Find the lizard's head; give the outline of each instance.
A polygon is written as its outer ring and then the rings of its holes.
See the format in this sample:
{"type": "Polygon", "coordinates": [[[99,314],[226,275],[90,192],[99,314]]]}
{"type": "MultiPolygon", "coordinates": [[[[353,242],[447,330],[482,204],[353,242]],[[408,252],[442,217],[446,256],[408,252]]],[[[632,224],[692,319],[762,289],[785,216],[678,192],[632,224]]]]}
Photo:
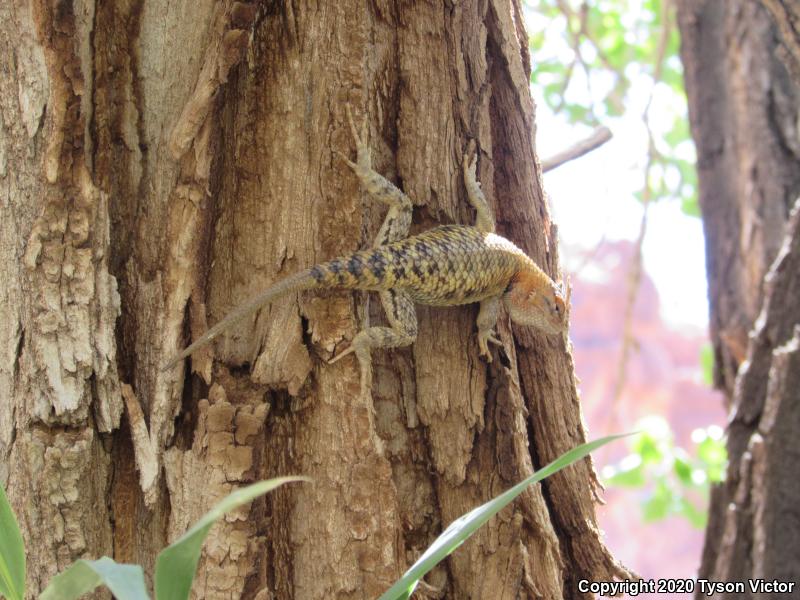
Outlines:
{"type": "Polygon", "coordinates": [[[524,325],[533,326],[549,334],[557,334],[567,330],[568,323],[569,285],[565,297],[563,285],[555,283],[543,273],[531,273],[523,272],[516,276],[509,289],[504,296],[505,303],[514,322],[524,325]]]}

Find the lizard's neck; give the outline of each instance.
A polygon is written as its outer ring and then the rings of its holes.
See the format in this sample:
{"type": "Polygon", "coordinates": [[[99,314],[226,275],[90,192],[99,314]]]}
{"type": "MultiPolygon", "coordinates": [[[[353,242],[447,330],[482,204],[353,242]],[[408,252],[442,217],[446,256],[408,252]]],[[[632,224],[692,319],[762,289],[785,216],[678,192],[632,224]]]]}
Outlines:
{"type": "Polygon", "coordinates": [[[512,279],[512,286],[531,291],[539,291],[551,288],[555,282],[537,265],[528,257],[524,255],[519,259],[517,272],[512,279]]]}

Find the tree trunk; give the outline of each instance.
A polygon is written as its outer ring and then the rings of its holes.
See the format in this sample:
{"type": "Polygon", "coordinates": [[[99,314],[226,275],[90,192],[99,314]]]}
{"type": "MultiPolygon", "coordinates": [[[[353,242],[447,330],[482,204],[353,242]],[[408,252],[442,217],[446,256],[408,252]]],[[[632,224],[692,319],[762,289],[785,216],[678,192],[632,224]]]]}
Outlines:
{"type": "MultiPolygon", "coordinates": [[[[502,0],[460,2],[276,2],[17,0],[1,3],[0,182],[3,192],[0,297],[0,394],[0,474],[25,531],[31,594],[76,558],[108,555],[152,569],[156,551],[178,536],[215,501],[242,483],[284,474],[309,474],[316,483],[278,491],[211,531],[194,589],[196,597],[363,598],[381,594],[452,519],[492,497],[585,439],[569,346],[563,341],[499,323],[503,347],[489,366],[478,358],[474,327],[477,308],[419,309],[420,335],[412,349],[375,353],[372,403],[359,401],[356,361],[325,364],[367,321],[385,318],[366,295],[335,291],[282,298],[193,358],[188,372],[158,370],[168,357],[251,294],[300,269],[366,245],[375,235],[383,212],[363,201],[358,182],[334,152],[353,153],[343,106],[368,120],[374,168],[400,183],[415,203],[413,232],[444,222],[471,222],[458,166],[470,139],[480,147],[479,179],[497,214],[498,230],[521,246],[550,273],[557,276],[556,232],[547,211],[533,145],[534,109],[528,88],[530,62],[519,2],[502,0]]],[[[428,577],[430,597],[579,598],[577,580],[626,576],[601,543],[592,509],[598,483],[587,460],[531,489],[428,577]]]]}
{"type": "MultiPolygon", "coordinates": [[[[790,387],[797,373],[797,326],[800,316],[797,274],[800,270],[798,217],[787,227],[790,209],[800,193],[800,146],[796,115],[800,97],[799,40],[790,24],[800,17],[795,5],[793,21],[788,17],[791,3],[764,1],[769,10],[755,1],[680,0],[678,13],[692,129],[697,146],[701,205],[706,236],[711,332],[716,361],[716,385],[725,392],[730,409],[728,439],[729,466],[725,483],[713,490],[700,577],[713,580],[738,581],[759,577],[798,580],[797,560],[800,531],[795,515],[797,478],[790,475],[800,453],[797,431],[798,386],[790,387]]],[[[739,597],[751,597],[748,588],[739,597]]]]}

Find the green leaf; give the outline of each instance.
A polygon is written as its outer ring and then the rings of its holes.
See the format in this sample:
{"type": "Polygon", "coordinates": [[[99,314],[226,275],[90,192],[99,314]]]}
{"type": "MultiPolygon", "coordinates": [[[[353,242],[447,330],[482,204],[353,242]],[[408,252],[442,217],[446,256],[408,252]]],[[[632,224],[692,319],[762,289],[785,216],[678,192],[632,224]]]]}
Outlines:
{"type": "Polygon", "coordinates": [[[594,450],[610,442],[630,434],[605,437],[579,446],[569,451],[502,494],[455,520],[427,549],[423,554],[390,589],[381,596],[380,600],[408,599],[412,594],[420,579],[442,560],[450,554],[493,516],[510,503],[530,485],[543,479],[586,456],[594,450]]]}
{"type": "Polygon", "coordinates": [[[662,75],[662,81],[667,85],[675,92],[679,94],[684,94],[684,82],[682,69],[677,68],[666,61],[665,64],[662,75]]]}
{"type": "Polygon", "coordinates": [[[202,545],[209,531],[216,521],[230,511],[286,483],[300,481],[312,481],[307,477],[288,476],[259,482],[233,492],[213,507],[188,531],[179,539],[159,553],[156,564],[154,580],[157,600],[182,600],[188,598],[200,556],[202,545]]]}
{"type": "Polygon", "coordinates": [[[705,528],[707,520],[707,511],[697,509],[687,498],[681,498],[679,502],[681,514],[689,521],[692,526],[698,529],[702,529],[705,528]]]}
{"type": "Polygon", "coordinates": [[[146,588],[142,567],[138,565],[120,564],[107,556],[95,561],[81,560],[76,561],[64,572],[52,578],[49,584],[40,596],[40,600],[70,600],[81,596],[93,590],[100,585],[106,585],[117,600],[149,600],[146,588]]]}
{"type": "Polygon", "coordinates": [[[674,456],[673,461],[673,469],[679,480],[686,486],[692,486],[694,483],[692,477],[692,468],[688,461],[681,457],[674,456]]]}
{"type": "MultiPolygon", "coordinates": [[[[543,47],[545,43],[545,35],[543,31],[539,31],[529,34],[529,48],[537,51],[543,47]]],[[[536,70],[536,69],[532,69],[532,77],[536,70]]]]}
{"type": "Polygon", "coordinates": [[[658,442],[653,435],[645,431],[636,441],[633,446],[633,451],[640,455],[643,463],[650,464],[663,462],[663,453],[658,442]]]}
{"type": "Polygon", "coordinates": [[[593,123],[594,121],[589,108],[583,105],[574,103],[569,103],[564,106],[564,109],[570,120],[574,123],[593,123]]]}
{"type": "Polygon", "coordinates": [[[669,487],[662,482],[659,482],[654,493],[648,500],[643,503],[643,517],[646,522],[650,522],[664,519],[669,513],[674,500],[673,494],[669,487]]]}
{"type": "Polygon", "coordinates": [[[640,465],[635,468],[616,472],[605,480],[607,484],[614,486],[625,487],[643,487],[646,483],[646,479],[644,470],[641,465],[640,465]]]}
{"type": "Polygon", "coordinates": [[[677,115],[673,120],[672,127],[664,135],[664,139],[669,146],[674,147],[681,143],[691,139],[688,121],[687,120],[684,115],[677,115]]]}
{"type": "MultiPolygon", "coordinates": [[[[689,216],[701,218],[702,214],[700,210],[699,203],[695,195],[692,197],[685,197],[681,199],[681,209],[683,213],[689,216]]],[[[706,382],[705,377],[705,370],[704,372],[704,382],[709,386],[713,383],[710,379],[706,382]]]]}
{"type": "Polygon", "coordinates": [[[25,593],[25,574],[26,566],[24,546],[20,530],[16,519],[6,495],[4,488],[0,485],[0,595],[4,596],[9,600],[23,600],[25,593]]]}
{"type": "Polygon", "coordinates": [[[708,436],[698,444],[697,449],[699,459],[705,464],[705,468],[709,481],[716,483],[722,481],[728,458],[726,448],[723,440],[713,438],[708,436]]]}
{"type": "Polygon", "coordinates": [[[566,75],[567,67],[564,63],[553,60],[549,60],[538,63],[535,70],[535,75],[533,72],[531,77],[537,77],[544,73],[555,73],[562,77],[566,75]]]}
{"type": "Polygon", "coordinates": [[[710,387],[713,383],[714,361],[714,354],[713,349],[710,343],[706,343],[701,347],[700,354],[700,366],[701,366],[703,382],[710,387]]]}

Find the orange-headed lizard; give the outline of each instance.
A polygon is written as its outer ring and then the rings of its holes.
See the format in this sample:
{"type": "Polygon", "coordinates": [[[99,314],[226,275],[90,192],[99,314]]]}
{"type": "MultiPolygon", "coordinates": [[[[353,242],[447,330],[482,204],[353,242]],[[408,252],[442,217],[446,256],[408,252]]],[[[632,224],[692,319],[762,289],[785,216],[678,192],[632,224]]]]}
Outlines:
{"type": "Polygon", "coordinates": [[[449,306],[480,302],[477,324],[479,353],[491,361],[488,342],[500,343],[492,333],[503,301],[513,321],[553,334],[561,333],[568,328],[567,302],[562,289],[513,243],[495,233],[494,219],[476,178],[476,157],[465,154],[462,165],[469,201],[478,214],[474,226],[444,225],[411,237],[406,237],[411,223],[412,203],[402,191],[371,168],[371,154],[366,142],[366,121],[359,136],[348,106],[347,115],[357,150],[357,163],[339,154],[353,170],[370,196],[390,207],[372,248],[322,263],[283,279],[237,308],[169,362],[163,369],[169,368],[216,338],[222,331],[280,295],[305,289],[334,288],[375,291],[379,293],[390,327],[369,327],[356,334],[349,348],[328,362],[332,363],[353,352],[360,363],[362,393],[367,391],[371,382],[371,349],[400,347],[410,345],[417,337],[417,321],[414,304],[449,306]]]}

